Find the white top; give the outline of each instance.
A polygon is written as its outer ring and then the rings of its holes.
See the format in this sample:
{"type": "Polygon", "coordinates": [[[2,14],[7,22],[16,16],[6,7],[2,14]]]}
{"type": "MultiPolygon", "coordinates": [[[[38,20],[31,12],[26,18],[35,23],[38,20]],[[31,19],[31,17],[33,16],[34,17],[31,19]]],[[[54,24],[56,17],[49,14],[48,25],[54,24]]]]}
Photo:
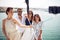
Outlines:
{"type": "Polygon", "coordinates": [[[32,26],[33,25],[34,32],[34,36],[37,38],[39,36],[40,32],[41,29],[42,31],[42,22],[36,23],[37,22],[33,22],[32,26]]]}
{"type": "MultiPolygon", "coordinates": [[[[21,21],[18,17],[18,14],[13,17],[20,23],[23,24],[25,24],[25,18],[26,17],[22,16],[22,20],[21,21]]],[[[21,28],[20,26],[16,25],[16,30],[17,28],[18,32],[24,32],[25,28],[21,28]]]]}
{"type": "Polygon", "coordinates": [[[16,31],[16,25],[11,18],[10,20],[7,19],[5,23],[5,28],[7,33],[14,32],[16,31]]]}

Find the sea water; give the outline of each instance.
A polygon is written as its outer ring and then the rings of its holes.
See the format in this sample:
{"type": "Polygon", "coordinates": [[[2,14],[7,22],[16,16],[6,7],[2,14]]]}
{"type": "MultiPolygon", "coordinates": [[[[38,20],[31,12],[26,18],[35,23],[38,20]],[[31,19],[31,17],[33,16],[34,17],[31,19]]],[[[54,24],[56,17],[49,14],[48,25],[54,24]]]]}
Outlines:
{"type": "MultiPolygon", "coordinates": [[[[49,12],[47,12],[39,10],[34,10],[36,11],[33,10],[34,15],[35,14],[39,14],[40,15],[43,22],[42,29],[43,30],[42,35],[42,39],[45,40],[60,40],[60,14],[49,14],[49,12]]],[[[6,40],[6,39],[2,31],[2,20],[8,16],[4,13],[6,12],[3,13],[2,11],[0,14],[0,40],[6,40]]],[[[16,13],[15,12],[15,14],[16,14],[16,13]]]]}

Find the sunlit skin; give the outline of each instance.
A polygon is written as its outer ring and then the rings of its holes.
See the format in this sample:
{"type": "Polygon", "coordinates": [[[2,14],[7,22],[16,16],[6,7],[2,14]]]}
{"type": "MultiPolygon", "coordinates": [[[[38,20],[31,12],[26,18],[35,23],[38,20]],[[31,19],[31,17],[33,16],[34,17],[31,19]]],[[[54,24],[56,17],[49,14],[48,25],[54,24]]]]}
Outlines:
{"type": "Polygon", "coordinates": [[[38,23],[39,22],[39,18],[35,16],[35,22],[38,23]]]}
{"type": "Polygon", "coordinates": [[[6,18],[11,19],[13,15],[13,10],[11,9],[8,13],[7,11],[8,15],[7,14],[8,17],[6,18]]]}
{"type": "Polygon", "coordinates": [[[17,10],[18,15],[22,16],[22,8],[21,10],[17,10]]]}
{"type": "Polygon", "coordinates": [[[33,13],[29,12],[29,18],[31,18],[32,14],[33,13]]]}

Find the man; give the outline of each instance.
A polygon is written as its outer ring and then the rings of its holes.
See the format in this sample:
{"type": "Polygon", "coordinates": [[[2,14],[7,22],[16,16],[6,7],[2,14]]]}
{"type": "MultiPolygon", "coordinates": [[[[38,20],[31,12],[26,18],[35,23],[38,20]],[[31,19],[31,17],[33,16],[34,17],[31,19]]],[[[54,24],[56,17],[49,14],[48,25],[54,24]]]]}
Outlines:
{"type": "MultiPolygon", "coordinates": [[[[18,8],[17,10],[17,14],[14,15],[14,18],[20,23],[25,24],[25,19],[23,15],[22,17],[22,8],[18,8]]],[[[16,28],[20,34],[19,38],[20,36],[20,40],[21,40],[22,37],[24,32],[25,28],[22,28],[17,25],[16,24],[16,28]]]]}

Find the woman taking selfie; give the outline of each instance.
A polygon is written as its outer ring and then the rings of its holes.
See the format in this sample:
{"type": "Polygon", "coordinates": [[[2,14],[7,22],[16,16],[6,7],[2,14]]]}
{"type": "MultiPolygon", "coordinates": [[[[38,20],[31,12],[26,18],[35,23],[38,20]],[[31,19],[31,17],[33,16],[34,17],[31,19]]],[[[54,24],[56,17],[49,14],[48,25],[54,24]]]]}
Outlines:
{"type": "Polygon", "coordinates": [[[6,11],[7,16],[8,17],[4,19],[3,22],[2,26],[4,26],[2,28],[3,32],[5,35],[7,39],[8,40],[20,40],[19,34],[16,29],[16,25],[17,25],[23,28],[30,28],[30,26],[23,25],[20,23],[19,23],[14,19],[13,19],[12,15],[13,17],[13,8],[9,7],[8,7],[6,11]]]}

